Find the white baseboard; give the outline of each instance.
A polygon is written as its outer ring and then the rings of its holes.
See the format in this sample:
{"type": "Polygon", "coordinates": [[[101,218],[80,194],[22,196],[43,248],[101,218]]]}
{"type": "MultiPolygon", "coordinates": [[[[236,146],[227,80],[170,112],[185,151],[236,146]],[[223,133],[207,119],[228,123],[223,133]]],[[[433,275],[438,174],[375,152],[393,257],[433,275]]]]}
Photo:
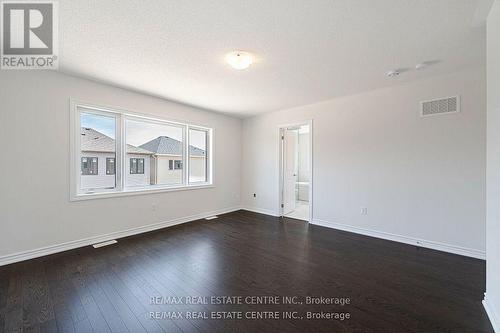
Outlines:
{"type": "Polygon", "coordinates": [[[36,249],[0,256],[0,266],[35,258],[56,253],[90,245],[116,239],[130,236],[147,232],[164,228],[205,218],[210,216],[224,214],[242,209],[239,207],[230,207],[232,208],[221,209],[216,211],[212,211],[175,219],[139,227],[132,228],[125,230],[97,236],[82,239],[44,247],[36,249]]]}
{"type": "Polygon", "coordinates": [[[495,308],[492,303],[488,300],[487,293],[485,293],[485,296],[482,303],[489,318],[495,333],[500,333],[500,314],[494,310],[496,309],[495,308]]]}
{"type": "Polygon", "coordinates": [[[257,208],[245,206],[240,209],[245,210],[253,212],[272,216],[277,217],[280,215],[274,211],[270,210],[257,208]]]}
{"type": "Polygon", "coordinates": [[[326,221],[317,219],[313,219],[312,224],[314,224],[322,226],[340,230],[364,235],[389,240],[399,242],[446,252],[466,256],[486,260],[486,255],[485,251],[457,246],[449,244],[400,235],[379,231],[372,230],[348,225],[339,223],[326,221]]]}

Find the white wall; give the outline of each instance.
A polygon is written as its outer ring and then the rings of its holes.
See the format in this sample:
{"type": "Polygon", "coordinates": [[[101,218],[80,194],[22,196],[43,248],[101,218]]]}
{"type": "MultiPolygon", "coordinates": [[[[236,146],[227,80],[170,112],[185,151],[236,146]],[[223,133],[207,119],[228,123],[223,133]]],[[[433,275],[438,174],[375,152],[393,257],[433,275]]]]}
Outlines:
{"type": "Polygon", "coordinates": [[[469,69],[443,76],[435,77],[403,85],[340,98],[321,103],[267,114],[243,120],[242,205],[251,209],[276,214],[278,209],[278,125],[313,120],[313,217],[318,222],[330,222],[436,242],[470,250],[479,256],[484,255],[485,245],[485,162],[486,92],[485,67],[469,69]],[[419,101],[451,96],[459,94],[462,98],[462,113],[423,118],[419,117],[419,101]],[[368,215],[360,216],[360,207],[368,207],[368,215]]]}
{"type": "Polygon", "coordinates": [[[487,237],[487,283],[486,300],[485,305],[492,321],[496,327],[496,332],[500,332],[500,2],[496,0],[488,17],[487,30],[487,71],[488,93],[488,113],[487,144],[488,148],[487,155],[487,229],[486,233],[487,237]]]}
{"type": "Polygon", "coordinates": [[[240,204],[241,120],[143,95],[54,72],[34,71],[1,71],[0,76],[0,139],[2,150],[0,157],[0,257],[15,253],[147,225],[154,223],[235,207],[240,204]],[[214,128],[215,148],[215,188],[211,188],[73,202],[69,202],[69,97],[99,105],[115,106],[124,109],[161,116],[214,128]]]}

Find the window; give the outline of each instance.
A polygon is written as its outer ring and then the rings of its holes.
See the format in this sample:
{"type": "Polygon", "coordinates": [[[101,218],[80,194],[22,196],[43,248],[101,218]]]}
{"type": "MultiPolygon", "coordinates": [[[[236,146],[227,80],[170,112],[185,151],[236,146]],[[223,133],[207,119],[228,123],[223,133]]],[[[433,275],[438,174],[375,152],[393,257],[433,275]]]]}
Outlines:
{"type": "Polygon", "coordinates": [[[73,125],[72,130],[73,145],[72,154],[72,198],[109,196],[113,194],[151,190],[157,191],[211,185],[210,146],[212,129],[158,119],[142,115],[74,103],[71,115],[73,125]]]}
{"type": "Polygon", "coordinates": [[[182,170],[182,160],[169,160],[169,170],[182,170]]]}
{"type": "Polygon", "coordinates": [[[169,160],[169,165],[168,169],[171,170],[182,170],[182,160],[169,160]]]}
{"type": "Polygon", "coordinates": [[[115,162],[115,158],[106,158],[106,174],[109,175],[115,175],[116,171],[115,162]]]}
{"type": "Polygon", "coordinates": [[[175,161],[174,168],[176,170],[182,170],[182,161],[180,160],[175,160],[174,163],[175,161]]]}
{"type": "Polygon", "coordinates": [[[98,158],[96,157],[82,157],[81,160],[81,169],[82,175],[98,175],[98,158]]]}
{"type": "Polygon", "coordinates": [[[144,158],[140,158],[142,159],[138,159],[137,174],[144,174],[144,158]]]}
{"type": "Polygon", "coordinates": [[[144,174],[144,158],[131,158],[130,161],[130,174],[144,174]]]}
{"type": "Polygon", "coordinates": [[[194,183],[207,182],[208,177],[207,174],[208,167],[207,164],[207,155],[208,131],[200,129],[189,129],[189,140],[190,144],[189,149],[189,183],[194,183]]]}

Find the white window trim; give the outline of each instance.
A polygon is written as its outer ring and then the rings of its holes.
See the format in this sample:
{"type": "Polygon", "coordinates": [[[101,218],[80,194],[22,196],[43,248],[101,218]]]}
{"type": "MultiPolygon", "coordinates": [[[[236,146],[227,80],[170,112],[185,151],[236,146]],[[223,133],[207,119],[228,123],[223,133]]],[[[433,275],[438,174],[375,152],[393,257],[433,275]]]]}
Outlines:
{"type": "Polygon", "coordinates": [[[203,125],[196,125],[152,115],[131,111],[125,110],[121,108],[104,106],[70,99],[70,201],[75,201],[104,198],[108,198],[147,194],[189,190],[211,188],[215,188],[214,179],[214,149],[213,145],[215,132],[214,129],[203,125]],[[123,163],[123,152],[126,151],[125,125],[125,119],[133,119],[142,120],[164,124],[178,126],[183,128],[183,143],[184,147],[183,166],[183,184],[169,185],[159,185],[153,186],[128,188],[124,186],[125,179],[124,175],[126,165],[123,163]],[[80,192],[80,142],[79,137],[81,125],[80,124],[80,113],[77,108],[84,108],[96,114],[101,114],[107,116],[114,115],[116,118],[116,144],[115,167],[116,187],[113,189],[104,189],[91,193],[80,192]],[[206,152],[208,161],[207,164],[207,182],[201,182],[189,183],[189,150],[188,137],[190,128],[205,131],[207,132],[207,145],[206,152]]]}

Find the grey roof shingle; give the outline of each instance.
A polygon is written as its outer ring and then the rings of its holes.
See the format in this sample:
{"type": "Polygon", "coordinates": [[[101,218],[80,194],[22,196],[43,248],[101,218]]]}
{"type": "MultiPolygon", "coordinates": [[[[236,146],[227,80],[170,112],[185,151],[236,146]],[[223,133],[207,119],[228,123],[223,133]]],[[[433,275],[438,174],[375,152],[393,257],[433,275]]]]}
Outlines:
{"type": "MultiPolygon", "coordinates": [[[[183,147],[182,142],[167,136],[160,136],[140,146],[139,147],[153,152],[157,154],[170,155],[182,155],[182,149],[183,147]]],[[[199,148],[190,145],[189,149],[191,156],[205,156],[205,151],[199,148]]]]}
{"type": "MultiPolygon", "coordinates": [[[[91,128],[83,127],[81,129],[81,150],[91,152],[116,152],[116,147],[115,140],[96,130],[91,128]]],[[[153,155],[154,153],[145,149],[133,146],[127,144],[127,153],[153,155]]]]}

